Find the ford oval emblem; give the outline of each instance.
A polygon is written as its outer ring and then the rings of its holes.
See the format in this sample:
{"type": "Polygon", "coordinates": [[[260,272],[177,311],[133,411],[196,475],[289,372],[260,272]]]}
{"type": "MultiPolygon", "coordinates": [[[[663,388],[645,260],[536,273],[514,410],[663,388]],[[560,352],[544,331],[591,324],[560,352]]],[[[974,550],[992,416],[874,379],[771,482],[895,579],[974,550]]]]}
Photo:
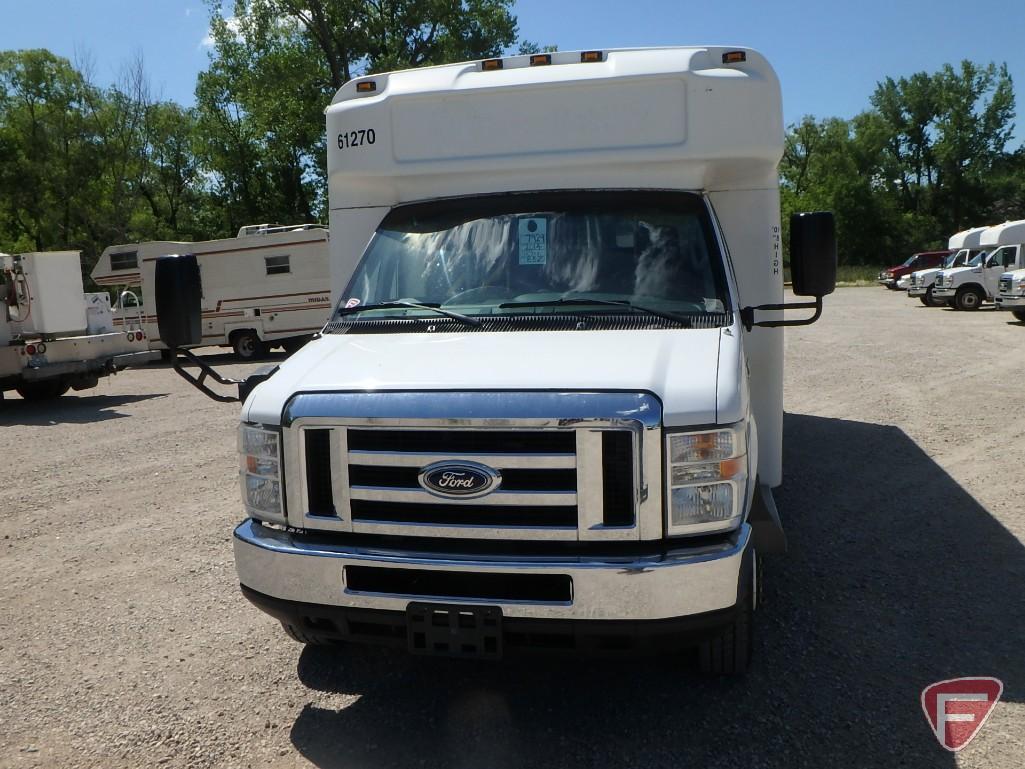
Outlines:
{"type": "Polygon", "coordinates": [[[418,478],[421,487],[433,495],[451,498],[473,498],[483,496],[497,490],[501,483],[501,475],[499,471],[477,462],[441,461],[423,468],[420,472],[418,478]]]}

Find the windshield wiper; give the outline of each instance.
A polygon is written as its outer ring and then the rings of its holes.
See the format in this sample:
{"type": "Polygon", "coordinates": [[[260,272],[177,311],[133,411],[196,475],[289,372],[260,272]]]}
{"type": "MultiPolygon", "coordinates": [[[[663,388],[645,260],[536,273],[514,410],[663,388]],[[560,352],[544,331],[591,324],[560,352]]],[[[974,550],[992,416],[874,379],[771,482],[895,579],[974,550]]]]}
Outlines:
{"type": "Polygon", "coordinates": [[[607,300],[583,298],[578,299],[568,298],[557,298],[559,299],[539,300],[516,302],[509,302],[498,305],[499,309],[509,309],[554,306],[580,305],[585,306],[611,306],[623,308],[633,312],[645,314],[682,324],[685,328],[690,328],[692,324],[691,318],[632,303],[626,300],[607,300]]]}
{"type": "Polygon", "coordinates": [[[420,303],[399,300],[359,305],[353,307],[339,308],[336,313],[336,317],[342,317],[369,310],[396,308],[406,308],[430,311],[453,319],[465,325],[476,327],[481,325],[481,321],[475,318],[440,307],[438,303],[420,303]]]}

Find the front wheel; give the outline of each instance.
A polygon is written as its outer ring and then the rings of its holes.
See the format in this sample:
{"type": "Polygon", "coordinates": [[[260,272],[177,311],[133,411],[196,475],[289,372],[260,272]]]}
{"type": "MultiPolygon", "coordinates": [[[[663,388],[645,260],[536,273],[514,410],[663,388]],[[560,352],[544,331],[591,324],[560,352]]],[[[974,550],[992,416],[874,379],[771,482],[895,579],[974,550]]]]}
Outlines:
{"type": "Polygon", "coordinates": [[[1025,310],[1012,310],[1012,314],[1016,319],[1020,321],[1025,322],[1025,310]]]}
{"type": "Polygon", "coordinates": [[[249,330],[234,333],[232,337],[232,346],[236,356],[241,359],[246,361],[257,360],[265,354],[266,350],[264,343],[261,341],[255,331],[249,330]]]}
{"type": "Polygon", "coordinates": [[[933,287],[929,286],[924,297],[920,297],[922,301],[926,306],[935,307],[941,307],[946,304],[946,300],[935,297],[933,291],[933,287]]]}
{"type": "Polygon", "coordinates": [[[49,400],[58,398],[66,393],[70,387],[69,383],[61,379],[55,379],[36,382],[23,383],[16,388],[17,392],[26,400],[31,401],[49,400]]]}
{"type": "Polygon", "coordinates": [[[310,646],[333,646],[342,643],[317,634],[308,632],[285,622],[280,623],[284,631],[291,639],[300,643],[310,646]]]}
{"type": "Polygon", "coordinates": [[[699,668],[702,673],[712,675],[737,675],[746,673],[750,666],[753,641],[753,595],[750,591],[745,598],[740,611],[732,624],[713,637],[702,641],[698,648],[698,658],[699,668]]]}
{"type": "Polygon", "coordinates": [[[984,297],[978,288],[971,286],[965,286],[958,289],[955,298],[955,305],[959,310],[968,311],[973,311],[978,309],[982,304],[984,297]]]}

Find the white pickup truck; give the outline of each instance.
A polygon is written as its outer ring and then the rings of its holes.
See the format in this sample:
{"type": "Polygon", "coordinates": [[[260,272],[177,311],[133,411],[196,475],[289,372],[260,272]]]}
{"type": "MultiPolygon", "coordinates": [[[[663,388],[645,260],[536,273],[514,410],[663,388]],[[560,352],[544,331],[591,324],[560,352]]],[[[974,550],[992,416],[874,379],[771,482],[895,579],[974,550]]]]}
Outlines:
{"type": "Polygon", "coordinates": [[[950,306],[960,310],[976,310],[986,301],[994,301],[999,292],[1000,278],[1006,272],[1025,267],[1025,256],[1019,242],[1025,229],[1025,220],[1001,223],[987,228],[979,236],[979,247],[983,250],[964,267],[941,271],[937,274],[933,289],[935,299],[948,302],[950,306]]]}
{"type": "MultiPolygon", "coordinates": [[[[365,76],[343,85],[327,112],[330,229],[334,310],[323,333],[277,369],[245,382],[239,444],[245,521],[234,532],[236,564],[244,595],[304,643],[366,642],[396,645],[415,653],[490,658],[523,651],[629,651],[653,647],[679,652],[697,645],[703,670],[738,673],[748,666],[761,556],[786,549],[771,490],[782,482],[783,325],[812,323],[835,284],[836,247],[831,213],[800,214],[791,219],[790,259],[795,294],[814,300],[784,305],[778,178],[783,132],[778,81],[766,59],[751,49],[692,47],[543,53],[365,76]],[[784,318],[788,306],[814,311],[810,318],[784,318]]],[[[157,303],[164,343],[180,349],[199,333],[199,288],[194,258],[167,256],[157,261],[157,303]]]]}

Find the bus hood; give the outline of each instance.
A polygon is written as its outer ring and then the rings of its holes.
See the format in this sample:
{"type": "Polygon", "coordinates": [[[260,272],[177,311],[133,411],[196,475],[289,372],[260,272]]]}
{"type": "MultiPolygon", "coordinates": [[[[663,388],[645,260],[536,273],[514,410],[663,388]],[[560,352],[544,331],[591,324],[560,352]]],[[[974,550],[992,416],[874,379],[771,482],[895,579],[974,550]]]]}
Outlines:
{"type": "Polygon", "coordinates": [[[745,416],[747,393],[742,377],[743,366],[738,328],[714,328],[708,329],[628,331],[497,332],[394,334],[328,334],[310,343],[284,363],[272,377],[255,388],[243,408],[242,421],[276,425],[289,399],[296,393],[339,391],[524,390],[647,391],[662,399],[664,423],[669,426],[703,425],[737,421],[745,416]]]}

